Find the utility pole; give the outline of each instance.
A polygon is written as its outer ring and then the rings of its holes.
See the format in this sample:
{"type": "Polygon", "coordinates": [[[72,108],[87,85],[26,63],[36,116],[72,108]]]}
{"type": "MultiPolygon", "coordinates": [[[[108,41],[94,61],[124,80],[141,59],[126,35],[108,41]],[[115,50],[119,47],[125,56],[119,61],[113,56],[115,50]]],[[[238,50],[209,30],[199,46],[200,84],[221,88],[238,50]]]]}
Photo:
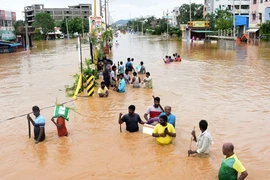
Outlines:
{"type": "Polygon", "coordinates": [[[167,31],[166,38],[168,41],[168,37],[169,23],[169,16],[168,18],[169,12],[167,8],[167,13],[164,13],[164,11],[163,11],[163,15],[166,15],[167,19],[167,31]]]}
{"type": "Polygon", "coordinates": [[[107,32],[107,1],[105,0],[105,29],[107,32]]]}
{"type": "Polygon", "coordinates": [[[69,35],[68,24],[67,17],[66,19],[66,23],[67,35],[68,41],[69,39],[69,35]]]}
{"type": "Polygon", "coordinates": [[[168,26],[169,22],[168,15],[169,15],[168,8],[167,11],[167,41],[168,39],[168,34],[169,36],[168,32],[168,28],[169,24],[168,26]]]}
{"type": "Polygon", "coordinates": [[[99,0],[100,6],[100,16],[103,16],[102,11],[102,0],[99,0]]]}
{"type": "MultiPolygon", "coordinates": [[[[109,0],[107,0],[107,5],[108,13],[108,27],[110,24],[110,13],[109,4],[109,0]]],[[[106,0],[105,0],[105,1],[106,1],[106,0]]]]}
{"type": "Polygon", "coordinates": [[[84,19],[82,19],[82,38],[84,35],[84,19]]]}
{"type": "Polygon", "coordinates": [[[190,17],[190,22],[191,20],[191,0],[190,1],[190,15],[189,13],[190,17]]]}
{"type": "Polygon", "coordinates": [[[96,0],[94,0],[94,15],[96,18],[96,0]]]}
{"type": "Polygon", "coordinates": [[[26,43],[26,51],[30,50],[29,49],[29,41],[28,28],[28,22],[26,12],[26,8],[25,11],[25,29],[26,43]]]}
{"type": "Polygon", "coordinates": [[[144,33],[143,29],[144,21],[142,21],[142,35],[144,34],[143,31],[144,33]]]}
{"type": "Polygon", "coordinates": [[[232,0],[233,2],[233,35],[235,41],[235,5],[234,0],[232,0]]]}

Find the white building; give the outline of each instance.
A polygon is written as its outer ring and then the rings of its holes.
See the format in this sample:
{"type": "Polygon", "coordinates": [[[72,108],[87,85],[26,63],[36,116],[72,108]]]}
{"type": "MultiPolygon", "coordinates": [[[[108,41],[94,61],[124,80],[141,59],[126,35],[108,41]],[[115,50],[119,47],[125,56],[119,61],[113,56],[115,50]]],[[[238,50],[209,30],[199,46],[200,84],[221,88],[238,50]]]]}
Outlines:
{"type": "Polygon", "coordinates": [[[34,22],[34,18],[37,13],[44,12],[50,14],[52,18],[56,21],[61,21],[67,18],[68,19],[75,18],[73,17],[78,17],[86,19],[88,19],[88,17],[92,15],[92,4],[81,4],[73,6],[68,6],[68,8],[46,8],[45,9],[44,4],[35,4],[31,6],[26,6],[24,9],[27,22],[28,22],[28,26],[31,27],[33,22],[34,22]]]}
{"type": "Polygon", "coordinates": [[[249,29],[247,32],[249,33],[249,37],[252,38],[256,39],[259,35],[259,29],[261,24],[266,22],[266,21],[270,20],[270,1],[268,0],[251,0],[250,3],[249,29]]]}
{"type": "Polygon", "coordinates": [[[173,7],[172,16],[172,21],[171,19],[172,23],[171,21],[172,26],[177,26],[178,25],[177,20],[178,15],[180,14],[179,11],[179,7],[175,7],[174,9],[173,7]]]}
{"type": "Polygon", "coordinates": [[[238,15],[249,15],[250,4],[250,0],[205,0],[204,5],[204,17],[208,14],[215,13],[216,10],[220,9],[225,10],[226,8],[232,11],[233,9],[233,5],[235,8],[235,14],[238,15]]]}

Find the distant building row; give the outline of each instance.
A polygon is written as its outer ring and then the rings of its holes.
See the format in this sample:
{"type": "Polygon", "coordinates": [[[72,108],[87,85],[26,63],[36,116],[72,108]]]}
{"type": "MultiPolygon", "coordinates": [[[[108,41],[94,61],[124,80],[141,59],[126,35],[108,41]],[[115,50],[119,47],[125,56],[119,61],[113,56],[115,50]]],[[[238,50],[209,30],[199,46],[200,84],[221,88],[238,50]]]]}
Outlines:
{"type": "Polygon", "coordinates": [[[215,13],[216,10],[221,9],[228,9],[235,13],[237,15],[245,15],[249,16],[249,28],[255,28],[259,29],[259,25],[266,22],[266,21],[270,20],[270,0],[205,0],[204,5],[204,16],[209,13],[215,13]]]}
{"type": "Polygon", "coordinates": [[[88,19],[88,17],[92,15],[92,4],[81,4],[74,6],[68,6],[68,8],[44,8],[44,4],[35,4],[31,6],[27,6],[24,8],[26,19],[27,21],[29,26],[31,27],[33,22],[34,22],[34,18],[36,14],[42,12],[49,13],[51,16],[55,21],[61,21],[67,18],[68,19],[75,18],[73,17],[78,17],[88,19]]]}
{"type": "MultiPolygon", "coordinates": [[[[266,22],[266,21],[270,20],[270,0],[204,0],[204,9],[203,14],[204,18],[207,14],[215,13],[219,9],[223,10],[227,9],[236,15],[236,26],[243,25],[245,25],[245,27],[243,31],[242,30],[243,34],[248,28],[250,32],[255,32],[259,30],[261,24],[266,22]],[[247,23],[246,21],[247,18],[247,23]]],[[[180,13],[179,11],[179,7],[176,7],[172,9],[171,23],[174,27],[178,25],[177,21],[177,17],[180,13]]]]}

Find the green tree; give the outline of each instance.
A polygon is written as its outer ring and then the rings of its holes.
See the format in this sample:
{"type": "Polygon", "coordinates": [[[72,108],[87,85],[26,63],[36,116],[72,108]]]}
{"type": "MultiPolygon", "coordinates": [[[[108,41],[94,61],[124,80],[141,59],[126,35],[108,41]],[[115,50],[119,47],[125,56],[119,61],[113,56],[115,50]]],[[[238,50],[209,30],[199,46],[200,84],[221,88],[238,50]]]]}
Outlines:
{"type": "Polygon", "coordinates": [[[47,33],[52,32],[54,32],[55,23],[53,18],[49,15],[51,14],[45,13],[37,13],[34,20],[35,20],[33,24],[33,27],[37,28],[41,28],[41,29],[43,33],[43,34],[47,35],[47,33]]]}
{"type": "Polygon", "coordinates": [[[264,40],[270,40],[270,21],[267,21],[260,26],[260,31],[263,36],[262,36],[264,40]]]}
{"type": "Polygon", "coordinates": [[[208,14],[205,16],[205,20],[209,21],[210,25],[210,30],[214,31],[216,28],[215,29],[216,19],[216,14],[214,13],[210,13],[212,14],[208,14]]]}
{"type": "MultiPolygon", "coordinates": [[[[67,20],[68,24],[68,29],[70,34],[76,33],[76,32],[80,34],[84,31],[84,33],[90,32],[89,31],[89,23],[88,19],[83,19],[78,17],[74,17],[76,18],[70,19],[67,20]]],[[[66,20],[63,20],[61,23],[61,24],[60,28],[62,32],[66,34],[67,33],[66,24],[66,20]]]]}
{"type": "MultiPolygon", "coordinates": [[[[177,18],[178,24],[187,24],[188,21],[190,21],[190,5],[188,4],[183,4],[179,9],[179,14],[177,18]]],[[[191,20],[195,21],[198,20],[203,20],[203,5],[201,4],[192,3],[191,6],[191,20]]]]}
{"type": "Polygon", "coordinates": [[[215,12],[216,16],[215,28],[217,29],[221,29],[223,30],[228,29],[232,29],[233,25],[233,18],[231,13],[227,10],[222,10],[220,9],[215,12]]]}
{"type": "Polygon", "coordinates": [[[14,25],[14,33],[16,34],[20,34],[21,33],[21,29],[23,29],[25,25],[25,22],[23,20],[19,20],[15,22],[14,25]]]}
{"type": "Polygon", "coordinates": [[[55,27],[61,27],[62,21],[55,21],[55,27]]]}

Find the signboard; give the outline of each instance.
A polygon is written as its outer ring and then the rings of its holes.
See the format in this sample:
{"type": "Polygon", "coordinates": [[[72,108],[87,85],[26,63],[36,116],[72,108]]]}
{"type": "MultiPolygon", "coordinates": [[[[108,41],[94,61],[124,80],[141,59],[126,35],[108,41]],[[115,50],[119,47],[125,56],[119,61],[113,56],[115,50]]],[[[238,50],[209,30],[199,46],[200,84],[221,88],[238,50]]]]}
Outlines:
{"type": "Polygon", "coordinates": [[[16,13],[14,12],[2,10],[0,10],[0,20],[11,20],[16,21],[16,13]]]}
{"type": "Polygon", "coordinates": [[[90,16],[89,19],[89,30],[90,32],[88,33],[93,34],[93,31],[98,28],[101,28],[102,24],[102,17],[100,16],[90,16]]]}
{"type": "Polygon", "coordinates": [[[3,30],[2,32],[0,29],[0,36],[1,38],[0,39],[3,40],[12,40],[16,39],[16,37],[14,33],[12,32],[14,31],[3,30]]]}
{"type": "Polygon", "coordinates": [[[68,108],[64,106],[62,106],[56,105],[54,111],[53,117],[56,118],[61,116],[62,117],[68,121],[69,119],[69,108],[68,108]]]}
{"type": "Polygon", "coordinates": [[[193,21],[193,27],[205,27],[205,21],[193,21]]]}

